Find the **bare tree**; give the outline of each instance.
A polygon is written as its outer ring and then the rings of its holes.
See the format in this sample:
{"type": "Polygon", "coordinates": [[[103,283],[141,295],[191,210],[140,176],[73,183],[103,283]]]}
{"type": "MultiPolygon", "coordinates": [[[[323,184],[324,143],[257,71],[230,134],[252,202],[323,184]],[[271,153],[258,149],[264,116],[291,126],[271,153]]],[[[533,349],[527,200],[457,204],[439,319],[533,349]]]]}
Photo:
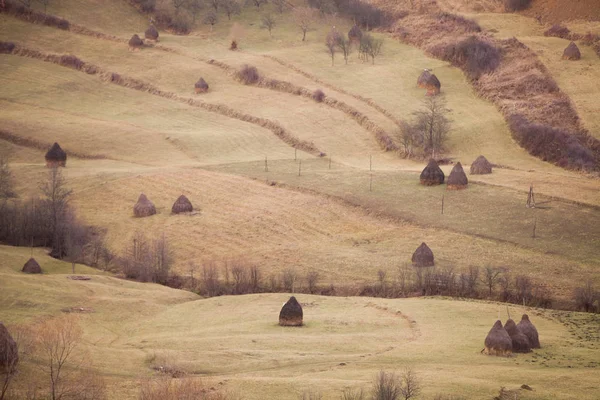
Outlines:
{"type": "Polygon", "coordinates": [[[213,262],[204,262],[202,269],[202,290],[204,295],[211,297],[218,295],[220,292],[219,276],[216,264],[213,262]]]}
{"type": "Polygon", "coordinates": [[[293,19],[296,25],[299,26],[303,34],[302,41],[305,41],[307,31],[310,29],[315,19],[315,13],[313,9],[309,7],[298,7],[293,10],[293,19]]]}
{"type": "Polygon", "coordinates": [[[233,15],[237,15],[241,13],[241,7],[239,2],[235,0],[221,0],[221,5],[228,18],[228,20],[231,20],[231,16],[233,15]]]}
{"type": "Polygon", "coordinates": [[[341,39],[343,42],[343,37],[334,27],[327,35],[326,37],[325,44],[328,51],[331,56],[332,62],[332,67],[334,64],[334,57],[338,47],[338,43],[339,43],[341,39]]]}
{"type": "Polygon", "coordinates": [[[84,251],[87,240],[87,235],[85,227],[79,225],[72,214],[71,214],[65,222],[64,246],[64,250],[67,260],[71,262],[72,266],[72,273],[75,274],[75,264],[81,261],[84,254],[84,251]]]}
{"type": "Polygon", "coordinates": [[[61,236],[59,235],[60,229],[66,217],[69,203],[69,198],[72,192],[71,190],[67,189],[65,180],[60,169],[56,167],[49,170],[46,180],[41,183],[40,187],[45,197],[45,201],[50,215],[50,227],[52,234],[52,249],[51,254],[56,257],[62,257],[63,253],[61,236]]]}
{"type": "Polygon", "coordinates": [[[313,270],[308,272],[306,277],[308,289],[311,294],[312,294],[316,293],[317,289],[317,285],[319,278],[319,274],[318,272],[313,270]]]}
{"type": "Polygon", "coordinates": [[[362,55],[363,60],[368,60],[369,56],[371,59],[374,65],[375,58],[381,54],[383,42],[383,39],[378,39],[367,33],[362,36],[359,47],[359,51],[362,55]]]}
{"type": "Polygon", "coordinates": [[[340,35],[336,44],[342,53],[346,64],[348,63],[348,59],[350,54],[352,50],[351,41],[347,38],[342,35],[340,35]]]}
{"type": "Polygon", "coordinates": [[[496,268],[488,265],[484,269],[483,273],[482,282],[488,289],[489,295],[491,297],[495,286],[498,282],[501,276],[502,270],[501,268],[496,268]]]}
{"type": "Polygon", "coordinates": [[[405,295],[409,281],[411,273],[411,268],[408,264],[404,264],[398,267],[398,276],[397,274],[398,285],[402,295],[405,295]]]}
{"type": "Polygon", "coordinates": [[[171,0],[171,3],[172,5],[175,10],[175,14],[177,15],[182,7],[184,7],[187,2],[187,0],[171,0]]]}
{"type": "Polygon", "coordinates": [[[222,0],[207,0],[207,4],[211,6],[214,10],[216,12],[218,12],[219,7],[222,5],[222,0]]]}
{"type": "Polygon", "coordinates": [[[515,286],[517,299],[516,300],[523,303],[523,305],[527,305],[531,301],[533,292],[533,284],[530,278],[524,275],[519,275],[515,277],[515,286]]]}
{"type": "Polygon", "coordinates": [[[342,393],[342,395],[341,400],[366,400],[367,397],[363,389],[345,389],[342,393]]]}
{"type": "Polygon", "coordinates": [[[594,288],[591,280],[587,280],[585,286],[581,287],[575,289],[575,298],[576,306],[578,310],[582,310],[586,312],[597,312],[599,304],[595,304],[600,302],[600,293],[596,292],[594,288]]]}
{"type": "Polygon", "coordinates": [[[268,0],[248,0],[247,3],[251,4],[257,7],[257,9],[260,9],[260,6],[268,3],[268,0]]]}
{"type": "Polygon", "coordinates": [[[394,373],[388,373],[384,371],[380,371],[376,376],[373,383],[371,398],[373,400],[399,400],[401,393],[401,383],[398,378],[394,373]]]}
{"type": "Polygon", "coordinates": [[[282,273],[282,281],[284,289],[287,292],[293,293],[295,289],[295,284],[297,279],[297,275],[296,271],[292,268],[286,268],[282,273]]]}
{"type": "Polygon", "coordinates": [[[197,19],[198,16],[204,7],[204,4],[203,0],[188,0],[184,5],[185,9],[191,14],[193,23],[195,23],[197,19]]]}
{"type": "Polygon", "coordinates": [[[210,25],[211,27],[211,33],[212,31],[214,26],[218,21],[217,13],[212,10],[208,12],[204,19],[204,23],[210,25]]]}
{"type": "Polygon", "coordinates": [[[416,120],[414,124],[414,128],[420,134],[423,151],[427,154],[431,153],[431,158],[435,158],[436,154],[442,151],[450,129],[450,120],[446,117],[449,111],[446,107],[445,100],[439,96],[431,96],[422,101],[422,109],[414,113],[416,120]]]}
{"type": "Polygon", "coordinates": [[[11,170],[9,165],[10,155],[8,149],[0,149],[0,199],[4,198],[8,198],[15,197],[14,186],[14,178],[11,170]]]}
{"type": "Polygon", "coordinates": [[[275,7],[277,11],[281,14],[289,7],[287,1],[285,0],[272,0],[272,3],[275,7]]]}
{"type": "Polygon", "coordinates": [[[403,399],[408,400],[417,397],[421,391],[421,385],[419,380],[415,372],[410,367],[406,367],[403,371],[400,376],[401,382],[400,389],[403,399]]]}
{"type": "Polygon", "coordinates": [[[269,30],[269,34],[271,36],[272,29],[276,26],[276,22],[274,18],[271,14],[267,14],[262,17],[262,23],[261,27],[269,30]]]}
{"type": "Polygon", "coordinates": [[[153,273],[153,281],[160,284],[166,284],[168,280],[170,271],[174,261],[172,252],[168,242],[163,232],[161,236],[153,241],[153,246],[152,257],[153,261],[152,265],[153,273]]]}
{"type": "Polygon", "coordinates": [[[251,265],[249,268],[249,281],[250,289],[252,293],[256,293],[259,292],[260,288],[261,280],[261,276],[259,268],[255,265],[251,265]]]}

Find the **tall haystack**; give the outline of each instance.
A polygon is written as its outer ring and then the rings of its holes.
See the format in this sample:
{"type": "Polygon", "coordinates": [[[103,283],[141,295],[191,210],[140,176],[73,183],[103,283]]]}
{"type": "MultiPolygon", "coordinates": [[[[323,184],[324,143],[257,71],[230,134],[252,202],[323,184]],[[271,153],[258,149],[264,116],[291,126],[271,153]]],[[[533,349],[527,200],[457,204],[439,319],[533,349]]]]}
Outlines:
{"type": "Polygon", "coordinates": [[[531,346],[528,337],[524,334],[520,330],[512,319],[508,319],[505,324],[505,329],[508,333],[511,338],[512,342],[512,351],[516,353],[526,353],[531,352],[531,346]]]}
{"type": "Polygon", "coordinates": [[[2,322],[0,322],[0,373],[12,373],[15,369],[19,361],[18,348],[16,343],[2,322]]]}
{"type": "Polygon", "coordinates": [[[479,174],[491,174],[492,172],[492,164],[482,155],[480,155],[471,165],[470,170],[470,174],[474,175],[479,174]]]}
{"type": "Polygon", "coordinates": [[[562,59],[569,60],[580,60],[581,56],[581,54],[579,49],[577,45],[573,42],[571,42],[565,49],[563,53],[562,59]]]}
{"type": "Polygon", "coordinates": [[[279,316],[279,325],[284,326],[302,326],[303,322],[303,311],[301,306],[293,295],[284,305],[281,310],[279,316]]]}
{"type": "Polygon", "coordinates": [[[144,43],[142,39],[136,34],[134,34],[130,40],[128,41],[130,51],[135,51],[141,49],[144,45],[144,43]]]}
{"type": "Polygon", "coordinates": [[[139,197],[137,202],[134,207],[134,213],[135,217],[145,217],[150,216],[156,214],[156,209],[153,203],[147,198],[145,194],[142,193],[139,197]]]}
{"type": "Polygon", "coordinates": [[[24,265],[22,269],[22,272],[32,274],[41,274],[42,270],[39,264],[34,258],[30,258],[24,265]]]}
{"type": "Polygon", "coordinates": [[[447,183],[447,190],[458,190],[467,188],[468,181],[467,177],[460,162],[457,162],[453,168],[448,178],[447,183]]]}
{"type": "Polygon", "coordinates": [[[191,202],[190,201],[185,195],[182,195],[178,197],[178,198],[175,202],[172,207],[172,212],[173,214],[177,214],[187,212],[191,212],[193,211],[193,207],[191,202]]]}
{"type": "Polygon", "coordinates": [[[50,168],[59,167],[66,167],[67,155],[63,150],[58,143],[55,142],[45,155],[46,166],[50,168]]]}
{"type": "Polygon", "coordinates": [[[538,332],[535,326],[531,322],[527,314],[523,314],[521,321],[516,325],[524,335],[528,337],[531,348],[538,349],[536,348],[541,348],[539,340],[538,332]]]}
{"type": "Polygon", "coordinates": [[[431,73],[429,69],[424,69],[422,73],[419,76],[417,82],[417,86],[420,88],[426,88],[427,83],[429,80],[431,76],[431,73]]]}
{"type": "Polygon", "coordinates": [[[497,320],[490,331],[485,339],[485,348],[484,350],[485,354],[497,356],[510,356],[512,353],[512,341],[510,336],[503,326],[500,320],[497,320]]]}
{"type": "Polygon", "coordinates": [[[439,166],[436,160],[430,159],[427,165],[423,170],[420,175],[420,184],[428,186],[439,185],[444,183],[445,176],[443,172],[439,166]]]}
{"type": "Polygon", "coordinates": [[[428,247],[426,243],[423,242],[415,251],[412,256],[412,264],[417,267],[425,267],[434,266],[434,256],[432,250],[428,247]]]}
{"type": "Polygon", "coordinates": [[[439,94],[441,89],[441,84],[438,78],[433,74],[431,74],[425,83],[425,87],[427,90],[427,95],[431,96],[439,94]]]}
{"type": "Polygon", "coordinates": [[[348,34],[348,38],[352,44],[359,44],[362,38],[363,34],[360,28],[356,25],[355,25],[349,30],[348,34]]]}
{"type": "Polygon", "coordinates": [[[204,93],[208,91],[209,87],[209,86],[205,80],[201,77],[194,85],[196,94],[200,93],[204,93]]]}
{"type": "Polygon", "coordinates": [[[144,34],[145,35],[145,39],[158,42],[157,41],[159,40],[159,33],[156,28],[152,25],[148,27],[144,34]]]}

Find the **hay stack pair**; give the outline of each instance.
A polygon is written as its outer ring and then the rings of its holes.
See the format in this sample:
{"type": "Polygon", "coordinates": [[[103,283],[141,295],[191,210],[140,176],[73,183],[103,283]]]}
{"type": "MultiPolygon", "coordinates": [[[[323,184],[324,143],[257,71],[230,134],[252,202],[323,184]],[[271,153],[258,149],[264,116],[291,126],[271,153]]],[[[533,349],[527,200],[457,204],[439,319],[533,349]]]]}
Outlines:
{"type": "MultiPolygon", "coordinates": [[[[139,197],[137,202],[134,206],[134,216],[140,218],[150,216],[156,214],[156,209],[154,204],[148,199],[146,195],[142,193],[139,197]]],[[[172,213],[176,214],[188,212],[193,212],[193,206],[189,199],[185,195],[181,195],[175,202],[172,207],[172,213]]]]}
{"type": "MultiPolygon", "coordinates": [[[[439,166],[436,160],[430,159],[429,164],[425,167],[420,176],[420,183],[423,185],[430,186],[443,184],[445,179],[445,175],[439,166]]],[[[447,185],[447,190],[458,190],[467,188],[468,180],[460,162],[458,162],[453,168],[448,178],[447,185]]]]}
{"type": "Polygon", "coordinates": [[[534,325],[530,322],[528,315],[524,314],[518,325],[511,319],[508,320],[503,328],[501,321],[497,320],[488,334],[484,343],[485,344],[484,353],[489,355],[502,356],[510,356],[513,352],[518,353],[525,353],[530,352],[532,348],[540,348],[539,338],[537,330],[534,325]]]}
{"type": "Polygon", "coordinates": [[[441,84],[439,80],[435,75],[431,73],[429,69],[425,69],[418,78],[417,82],[417,86],[421,88],[425,88],[427,90],[426,94],[431,96],[439,94],[441,89],[441,84]]]}

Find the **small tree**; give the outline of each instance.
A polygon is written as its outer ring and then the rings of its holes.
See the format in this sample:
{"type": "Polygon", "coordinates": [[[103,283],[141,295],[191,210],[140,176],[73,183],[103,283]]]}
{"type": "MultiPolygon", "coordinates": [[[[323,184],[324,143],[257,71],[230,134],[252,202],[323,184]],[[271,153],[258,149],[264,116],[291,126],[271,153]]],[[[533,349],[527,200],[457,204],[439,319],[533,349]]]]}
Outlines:
{"type": "Polygon", "coordinates": [[[373,66],[375,58],[381,54],[383,42],[383,39],[378,39],[367,33],[362,36],[360,43],[359,50],[362,55],[363,60],[368,60],[369,56],[372,60],[373,66]]]}
{"type": "Polygon", "coordinates": [[[303,34],[302,41],[305,41],[307,31],[310,29],[315,19],[315,13],[313,9],[309,7],[298,7],[293,10],[293,19],[295,23],[301,30],[303,34]]]}
{"type": "Polygon", "coordinates": [[[348,59],[352,49],[351,42],[350,40],[342,35],[340,35],[336,44],[339,49],[342,53],[346,64],[348,63],[348,59]]]}
{"type": "Polygon", "coordinates": [[[374,400],[399,400],[401,393],[400,382],[397,376],[393,373],[388,373],[384,371],[380,371],[376,376],[373,383],[371,399],[374,400]]]}
{"type": "Polygon", "coordinates": [[[443,98],[439,96],[430,96],[425,99],[422,104],[422,109],[414,113],[416,120],[413,128],[419,133],[423,151],[427,154],[431,153],[431,158],[435,158],[435,155],[443,150],[444,143],[446,142],[448,134],[450,130],[450,122],[447,116],[449,111],[446,107],[443,98]]]}
{"type": "Polygon", "coordinates": [[[308,290],[310,291],[308,292],[312,294],[316,293],[317,289],[317,285],[319,278],[319,273],[316,271],[309,271],[306,277],[308,290]]]}
{"type": "Polygon", "coordinates": [[[15,197],[14,186],[14,178],[11,170],[9,165],[10,155],[8,149],[0,149],[0,199],[7,198],[15,197]]]}
{"type": "Polygon", "coordinates": [[[247,3],[254,5],[257,9],[260,9],[260,6],[268,3],[268,0],[247,0],[247,3]]]}
{"type": "Polygon", "coordinates": [[[277,11],[281,14],[288,8],[288,4],[287,4],[286,0],[272,0],[272,3],[275,7],[277,11]]]}
{"type": "Polygon", "coordinates": [[[491,298],[493,291],[495,286],[498,282],[501,276],[502,269],[493,267],[488,265],[484,269],[482,278],[482,282],[488,289],[488,293],[491,298]]]}
{"type": "Polygon", "coordinates": [[[238,1],[234,0],[221,0],[221,5],[224,11],[228,18],[228,20],[231,20],[231,16],[234,15],[239,15],[241,12],[241,7],[238,1]]]}
{"type": "Polygon", "coordinates": [[[262,23],[261,27],[269,30],[269,34],[271,36],[272,29],[276,26],[276,22],[274,18],[271,14],[267,14],[262,17],[262,23]]]}
{"type": "Polygon", "coordinates": [[[204,3],[203,0],[188,0],[188,2],[184,4],[186,9],[192,17],[192,20],[195,25],[197,18],[197,17],[200,13],[204,7],[204,3]]]}
{"type": "Polygon", "coordinates": [[[326,47],[328,51],[331,56],[332,62],[332,67],[334,64],[334,57],[338,47],[338,43],[342,40],[343,42],[343,38],[341,34],[334,28],[327,34],[325,42],[326,47]]]}
{"type": "Polygon", "coordinates": [[[586,312],[597,312],[599,304],[595,304],[600,302],[600,293],[595,291],[591,280],[587,280],[585,286],[575,289],[575,300],[576,306],[578,310],[582,310],[586,312]]]}
{"type": "Polygon", "coordinates": [[[284,289],[287,292],[293,293],[295,290],[295,284],[297,279],[297,275],[296,271],[292,268],[286,268],[282,273],[282,281],[284,289]]]}
{"type": "Polygon", "coordinates": [[[400,390],[402,397],[407,400],[417,397],[421,391],[421,385],[419,380],[415,372],[410,367],[406,367],[400,376],[401,381],[400,390]]]}
{"type": "Polygon", "coordinates": [[[70,196],[72,192],[66,186],[66,181],[63,176],[61,171],[57,166],[49,170],[46,180],[41,183],[40,187],[45,197],[45,201],[50,217],[50,227],[52,234],[52,248],[51,255],[58,257],[62,257],[64,253],[60,227],[62,226],[67,214],[70,196]]]}
{"type": "Polygon", "coordinates": [[[152,257],[153,281],[162,284],[166,284],[169,277],[170,270],[174,262],[173,255],[168,242],[164,234],[161,235],[161,236],[153,241],[152,257]]]}
{"type": "Polygon", "coordinates": [[[212,31],[214,26],[218,21],[217,13],[212,10],[208,12],[204,19],[204,23],[211,26],[210,27],[211,33],[212,31]]]}
{"type": "Polygon", "coordinates": [[[188,0],[171,0],[171,3],[173,7],[175,10],[175,14],[178,15],[180,11],[180,9],[186,5],[187,1],[188,0]]]}

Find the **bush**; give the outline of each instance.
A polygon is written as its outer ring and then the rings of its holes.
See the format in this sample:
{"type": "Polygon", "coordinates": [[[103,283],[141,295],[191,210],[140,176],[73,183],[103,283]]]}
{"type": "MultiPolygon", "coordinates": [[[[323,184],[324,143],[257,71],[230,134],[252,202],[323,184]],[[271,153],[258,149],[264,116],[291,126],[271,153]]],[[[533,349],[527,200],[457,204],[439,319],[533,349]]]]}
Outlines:
{"type": "Polygon", "coordinates": [[[133,3],[138,6],[141,11],[148,13],[155,11],[156,4],[156,0],[132,0],[133,3]]]}
{"type": "Polygon", "coordinates": [[[435,46],[430,50],[433,55],[450,62],[455,65],[463,68],[470,79],[478,79],[482,74],[490,72],[494,70],[499,66],[501,58],[501,53],[494,45],[474,36],[472,36],[458,43],[446,43],[435,46]]]}
{"type": "Polygon", "coordinates": [[[183,14],[180,14],[175,16],[171,21],[169,28],[178,34],[186,34],[190,32],[192,26],[192,22],[189,17],[183,14]]]}
{"type": "Polygon", "coordinates": [[[321,102],[324,100],[325,96],[324,92],[320,89],[316,89],[313,93],[312,95],[312,99],[315,101],[320,103],[321,102]]]}
{"type": "Polygon", "coordinates": [[[591,281],[587,281],[585,286],[575,289],[574,295],[575,299],[575,303],[577,310],[588,312],[597,312],[600,300],[600,293],[595,291],[591,281]]]}
{"type": "Polygon", "coordinates": [[[260,80],[260,76],[256,67],[252,66],[246,64],[238,71],[237,76],[240,81],[244,84],[248,85],[255,84],[260,80]]]}
{"type": "Polygon", "coordinates": [[[505,9],[507,12],[511,12],[523,10],[528,8],[531,4],[531,0],[504,0],[504,5],[505,9]]]}
{"type": "Polygon", "coordinates": [[[557,24],[554,25],[544,32],[544,36],[549,36],[562,38],[566,39],[570,37],[570,30],[567,28],[557,24]]]}
{"type": "Polygon", "coordinates": [[[11,42],[6,42],[0,41],[0,54],[11,54],[15,47],[15,44],[11,42]]]}
{"type": "Polygon", "coordinates": [[[463,17],[458,15],[445,12],[440,12],[442,13],[437,14],[437,19],[444,24],[451,23],[459,25],[467,32],[481,32],[481,27],[476,21],[469,19],[463,17]]]}

